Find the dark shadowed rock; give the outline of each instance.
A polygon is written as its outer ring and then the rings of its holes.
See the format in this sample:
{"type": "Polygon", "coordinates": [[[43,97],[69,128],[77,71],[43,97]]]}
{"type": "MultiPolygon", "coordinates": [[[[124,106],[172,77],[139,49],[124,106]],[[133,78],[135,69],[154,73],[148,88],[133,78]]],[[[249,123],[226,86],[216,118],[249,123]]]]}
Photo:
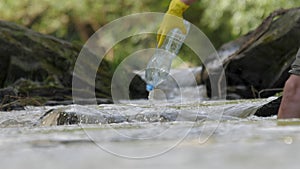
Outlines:
{"type": "Polygon", "coordinates": [[[146,83],[140,76],[136,75],[135,75],[131,82],[129,86],[129,91],[130,99],[147,99],[149,94],[148,90],[147,92],[146,89],[146,83]]]}
{"type": "Polygon", "coordinates": [[[278,112],[282,98],[283,97],[278,97],[278,98],[264,105],[257,109],[254,115],[262,117],[266,117],[276,115],[278,114],[278,112]]]}
{"type": "MultiPolygon", "coordinates": [[[[16,24],[4,21],[0,21],[0,88],[11,86],[16,89],[18,96],[27,97],[41,97],[46,100],[55,101],[59,101],[72,100],[72,82],[74,66],[78,55],[81,50],[81,46],[77,46],[63,40],[50,36],[41,34],[16,24]]],[[[100,98],[110,98],[110,90],[107,90],[111,75],[107,75],[109,68],[108,62],[102,60],[101,71],[99,68],[98,73],[101,78],[96,77],[96,86],[95,88],[96,96],[100,98]]],[[[88,85],[83,79],[81,83],[88,85]]],[[[89,55],[92,55],[91,51],[89,55]]]]}
{"type": "Polygon", "coordinates": [[[70,86],[72,77],[72,67],[75,62],[80,49],[72,44],[54,37],[41,34],[9,22],[0,21],[0,47],[1,63],[6,67],[1,71],[0,80],[2,83],[1,87],[9,85],[22,78],[38,81],[42,82],[48,80],[56,85],[65,86],[70,86]]]}
{"type": "MultiPolygon", "coordinates": [[[[294,61],[296,53],[300,45],[300,7],[288,10],[279,10],[274,12],[268,17],[264,21],[257,29],[242,37],[234,41],[224,45],[218,52],[223,62],[227,84],[227,88],[228,98],[248,98],[267,97],[273,95],[282,88],[289,75],[288,71],[292,62],[294,61]]],[[[212,61],[208,59],[206,62],[206,70],[202,74],[202,80],[207,86],[208,96],[210,96],[210,86],[207,71],[214,72],[214,67],[212,61]]]]}
{"type": "Polygon", "coordinates": [[[24,106],[19,98],[17,94],[17,92],[14,88],[10,87],[2,89],[0,89],[0,111],[20,110],[22,110],[24,109],[24,106]]]}

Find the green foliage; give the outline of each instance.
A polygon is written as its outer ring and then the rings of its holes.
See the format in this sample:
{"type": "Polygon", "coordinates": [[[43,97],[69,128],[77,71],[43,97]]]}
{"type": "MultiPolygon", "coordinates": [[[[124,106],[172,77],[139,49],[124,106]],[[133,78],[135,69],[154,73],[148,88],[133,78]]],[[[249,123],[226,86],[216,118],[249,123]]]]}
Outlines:
{"type": "Polygon", "coordinates": [[[63,1],[59,0],[2,0],[0,3],[0,16],[5,20],[12,21],[30,28],[42,33],[51,34],[61,38],[64,38],[68,40],[76,40],[85,41],[95,31],[105,24],[121,17],[127,15],[139,12],[152,11],[163,11],[168,6],[168,2],[166,1],[158,3],[152,3],[152,0],[145,0],[141,1],[133,0],[67,0],[63,1]]]}
{"type": "Polygon", "coordinates": [[[251,30],[255,29],[262,21],[265,18],[273,11],[282,8],[291,8],[300,6],[300,0],[201,0],[201,3],[197,4],[200,6],[205,7],[202,17],[201,17],[199,25],[202,25],[205,30],[214,43],[218,46],[227,41],[247,33],[251,30]],[[213,33],[217,33],[217,36],[211,37],[213,33]],[[220,38],[220,42],[215,38],[220,38]]]}
{"type": "MultiPolygon", "coordinates": [[[[166,12],[170,0],[75,0],[2,0],[0,3],[0,15],[3,20],[13,21],[42,33],[49,34],[74,42],[84,43],[92,34],[102,26],[114,20],[126,15],[141,12],[166,12]]],[[[275,10],[281,8],[288,8],[300,6],[300,0],[199,0],[193,4],[185,14],[185,18],[201,29],[208,37],[217,48],[222,44],[244,34],[258,26],[265,17],[275,10]]],[[[131,40],[125,40],[126,48],[120,47],[125,44],[115,45],[113,55],[115,67],[122,59],[132,52],[141,49],[155,46],[155,39],[153,36],[148,39],[152,42],[146,42],[144,37],[139,38],[135,37],[135,42],[127,43],[131,40]]],[[[190,57],[189,50],[185,49],[181,53],[184,59],[194,63],[193,65],[201,63],[190,57]]]]}

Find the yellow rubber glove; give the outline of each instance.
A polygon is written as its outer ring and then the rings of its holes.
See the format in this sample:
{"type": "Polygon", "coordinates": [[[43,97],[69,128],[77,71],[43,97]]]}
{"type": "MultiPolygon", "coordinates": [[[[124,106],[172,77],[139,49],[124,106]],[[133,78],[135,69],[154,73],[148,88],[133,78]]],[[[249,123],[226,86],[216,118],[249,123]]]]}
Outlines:
{"type": "Polygon", "coordinates": [[[157,33],[157,39],[158,47],[160,47],[163,43],[165,38],[169,31],[175,28],[179,28],[182,32],[182,33],[186,34],[186,29],[183,22],[183,12],[190,6],[179,0],[172,0],[169,6],[169,8],[164,17],[159,29],[157,33]]]}

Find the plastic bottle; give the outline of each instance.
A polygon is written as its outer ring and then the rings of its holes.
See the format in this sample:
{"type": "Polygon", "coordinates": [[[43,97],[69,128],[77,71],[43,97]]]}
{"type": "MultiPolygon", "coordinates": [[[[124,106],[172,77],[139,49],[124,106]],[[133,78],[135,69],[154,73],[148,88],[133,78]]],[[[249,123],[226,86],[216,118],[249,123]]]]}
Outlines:
{"type": "Polygon", "coordinates": [[[188,33],[190,27],[190,23],[188,21],[184,20],[184,24],[186,29],[187,34],[183,34],[180,29],[176,28],[171,30],[167,35],[161,47],[160,48],[156,48],[154,55],[153,55],[148,63],[145,73],[145,77],[147,85],[146,86],[146,90],[150,92],[168,77],[172,62],[172,61],[177,55],[188,33]]]}

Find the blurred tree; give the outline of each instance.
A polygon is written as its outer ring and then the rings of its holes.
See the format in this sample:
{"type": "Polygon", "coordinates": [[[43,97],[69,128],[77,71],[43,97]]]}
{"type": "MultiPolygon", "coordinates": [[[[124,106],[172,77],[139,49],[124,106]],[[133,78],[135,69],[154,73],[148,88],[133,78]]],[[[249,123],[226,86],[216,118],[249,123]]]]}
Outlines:
{"type": "Polygon", "coordinates": [[[256,28],[260,24],[262,20],[266,17],[273,11],[282,8],[291,8],[300,6],[300,0],[234,0],[197,0],[200,1],[193,6],[186,13],[186,18],[203,30],[206,34],[211,40],[216,47],[218,47],[224,43],[242,35],[256,28]],[[197,19],[195,15],[199,17],[197,19]]]}
{"type": "MultiPolygon", "coordinates": [[[[166,12],[170,0],[78,0],[0,0],[0,15],[1,19],[15,22],[30,28],[42,33],[49,34],[69,41],[83,43],[99,28],[107,23],[126,15],[141,12],[166,12]]],[[[300,6],[300,0],[207,0],[198,0],[185,14],[185,18],[200,28],[208,37],[217,48],[222,44],[250,31],[260,24],[261,21],[271,12],[279,8],[288,8],[300,6]]],[[[129,47],[123,48],[116,46],[114,50],[128,50],[124,52],[112,52],[115,56],[123,58],[130,51],[143,45],[150,45],[147,43],[135,43],[129,47]]],[[[155,38],[151,37],[154,42],[155,44],[155,38]]],[[[146,39],[143,36],[141,40],[146,39]]]]}

